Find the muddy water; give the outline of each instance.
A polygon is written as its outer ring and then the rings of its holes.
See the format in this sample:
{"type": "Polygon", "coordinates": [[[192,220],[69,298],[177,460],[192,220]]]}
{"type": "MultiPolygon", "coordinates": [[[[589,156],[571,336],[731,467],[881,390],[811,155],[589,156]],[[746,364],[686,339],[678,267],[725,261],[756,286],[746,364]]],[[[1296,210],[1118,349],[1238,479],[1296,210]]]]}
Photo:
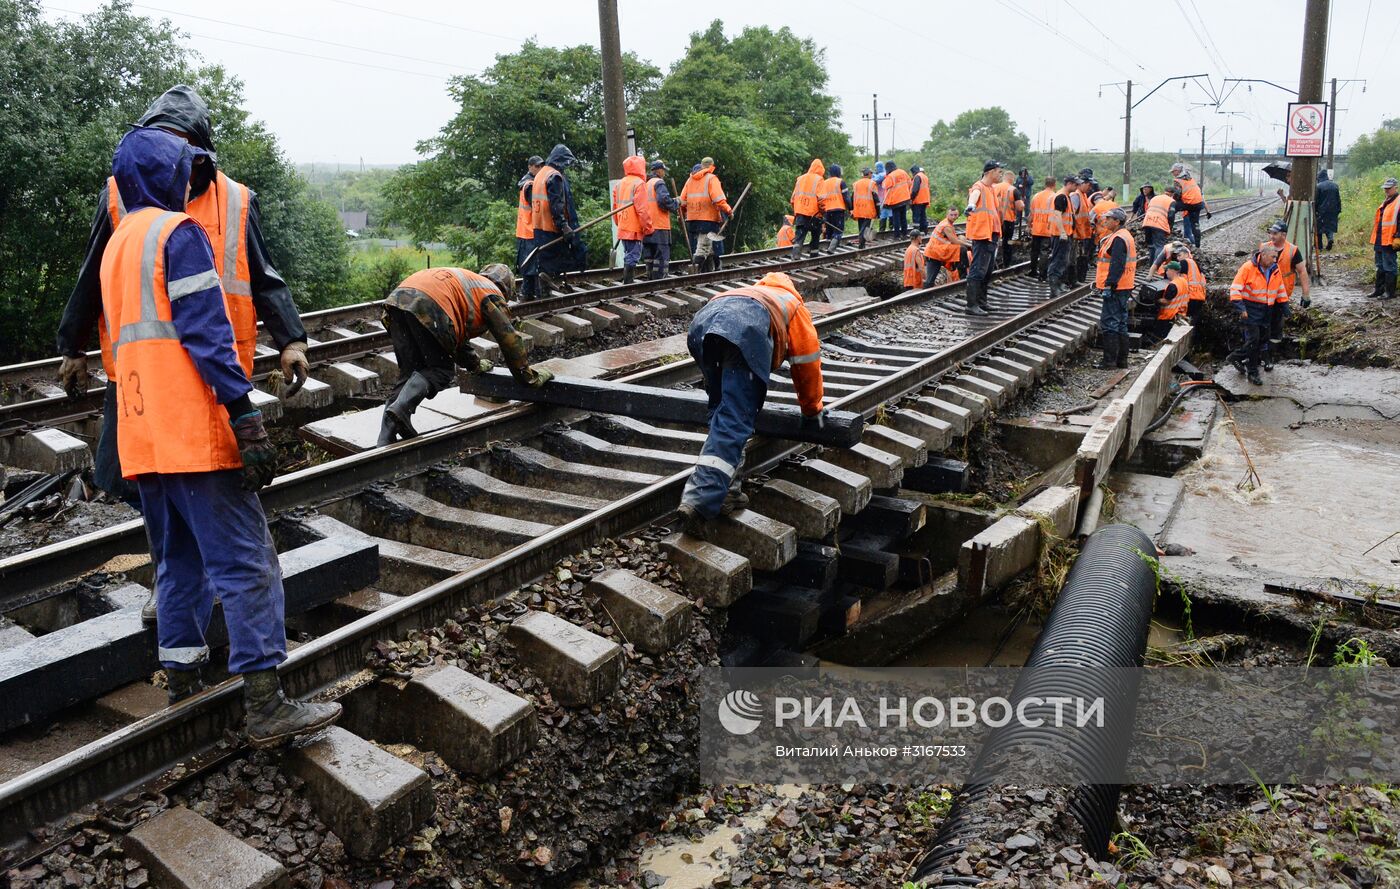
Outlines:
{"type": "MultiPolygon", "coordinates": [[[[1247,463],[1227,423],[1217,428],[1202,460],[1182,475],[1187,490],[1180,510],[1165,538],[1197,550],[1197,558],[1230,559],[1294,575],[1353,578],[1383,584],[1400,583],[1400,535],[1386,539],[1400,528],[1400,424],[1378,417],[1371,404],[1337,402],[1305,408],[1280,387],[1271,387],[1281,396],[1233,405],[1237,425],[1263,485],[1253,491],[1238,488],[1247,471],[1247,463]]],[[[1376,371],[1377,394],[1393,387],[1397,374],[1376,371]]]]}
{"type": "Polygon", "coordinates": [[[992,666],[997,667],[1021,667],[1029,655],[1041,628],[1038,623],[1023,619],[1007,634],[1014,616],[990,605],[981,605],[958,622],[948,625],[890,664],[894,667],[926,667],[951,668],[992,666]]]}

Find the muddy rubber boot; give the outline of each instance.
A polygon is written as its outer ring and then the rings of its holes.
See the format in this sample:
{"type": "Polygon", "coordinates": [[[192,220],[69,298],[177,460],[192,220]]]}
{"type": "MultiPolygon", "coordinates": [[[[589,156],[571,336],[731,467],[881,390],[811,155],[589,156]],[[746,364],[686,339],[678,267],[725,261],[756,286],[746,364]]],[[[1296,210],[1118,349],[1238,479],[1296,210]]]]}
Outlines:
{"type": "Polygon", "coordinates": [[[1385,283],[1385,276],[1381,271],[1377,270],[1375,277],[1375,281],[1373,291],[1368,295],[1373,298],[1383,298],[1385,283]]]}
{"type": "Polygon", "coordinates": [[[398,439],[398,429],[396,421],[392,414],[388,413],[387,406],[381,421],[381,425],[377,440],[376,445],[380,447],[395,443],[398,439]]]}
{"type": "Polygon", "coordinates": [[[624,268],[623,280],[622,281],[623,285],[631,285],[634,281],[635,267],[628,266],[624,268]]]}
{"type": "Polygon", "coordinates": [[[342,708],[339,703],[312,703],[286,699],[284,695],[275,668],[244,674],[244,702],[247,719],[247,732],[250,745],[261,748],[276,746],[298,736],[322,730],[335,722],[341,716],[342,708]]]}
{"type": "Polygon", "coordinates": [[[1254,385],[1263,385],[1263,381],[1258,368],[1250,368],[1248,372],[1248,381],[1254,385]]]}
{"type": "Polygon", "coordinates": [[[708,522],[694,507],[688,504],[682,504],[677,510],[681,533],[702,540],[708,540],[708,522]]]}
{"type": "Polygon", "coordinates": [[[156,595],[154,591],[149,595],[147,600],[142,607],[141,612],[141,621],[143,625],[150,626],[156,626],[158,617],[156,595]]]}
{"type": "Polygon", "coordinates": [[[1101,370],[1117,368],[1117,363],[1116,355],[1118,346],[1117,334],[1103,333],[1101,337],[1102,341],[1102,356],[1096,368],[1101,370]]]}
{"type": "Polygon", "coordinates": [[[203,680],[203,675],[201,669],[184,670],[166,669],[168,703],[173,705],[206,689],[207,686],[203,680]]]}
{"type": "Polygon", "coordinates": [[[728,515],[746,509],[749,504],[749,498],[736,483],[729,489],[721,507],[721,515],[728,515]]]}
{"type": "Polygon", "coordinates": [[[544,299],[551,296],[554,288],[554,281],[547,275],[541,272],[537,277],[537,292],[536,299],[544,299]]]}
{"type": "Polygon", "coordinates": [[[1130,336],[1126,334],[1117,334],[1116,368],[1127,368],[1129,365],[1129,354],[1131,350],[1131,343],[1130,336]]]}
{"type": "Polygon", "coordinates": [[[411,424],[411,417],[421,403],[429,394],[431,387],[427,379],[415,370],[410,376],[396,398],[385,407],[385,416],[391,419],[399,436],[403,438],[415,437],[418,433],[411,424]]]}
{"type": "Polygon", "coordinates": [[[1227,360],[1231,365],[1241,376],[1245,376],[1247,372],[1245,363],[1241,356],[1241,350],[1234,350],[1227,356],[1227,360]]]}
{"type": "Polygon", "coordinates": [[[801,242],[795,242],[790,252],[790,260],[796,260],[801,258],[801,254],[802,246],[801,242]]]}
{"type": "Polygon", "coordinates": [[[1397,295],[1397,273],[1390,273],[1385,276],[1384,285],[1384,294],[1379,298],[1384,299],[1395,299],[1397,295]]]}

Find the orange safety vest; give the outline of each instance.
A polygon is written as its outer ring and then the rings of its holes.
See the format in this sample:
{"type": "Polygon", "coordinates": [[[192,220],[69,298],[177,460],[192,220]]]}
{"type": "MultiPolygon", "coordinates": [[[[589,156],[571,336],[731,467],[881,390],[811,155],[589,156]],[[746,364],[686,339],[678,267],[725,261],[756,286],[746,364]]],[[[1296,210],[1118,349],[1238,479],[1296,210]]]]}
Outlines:
{"type": "Polygon", "coordinates": [[[965,230],[967,238],[971,240],[990,240],[999,236],[1002,230],[1000,208],[994,186],[988,185],[979,179],[972,187],[972,191],[977,192],[977,197],[969,214],[965,230]]]}
{"type": "Polygon", "coordinates": [[[670,211],[660,205],[656,195],[656,189],[662,182],[661,177],[652,177],[645,182],[644,187],[633,193],[638,212],[643,215],[649,215],[651,222],[651,232],[662,231],[669,232],[671,228],[671,220],[670,211]]]}
{"type": "Polygon", "coordinates": [[[795,237],[795,231],[793,227],[793,216],[784,216],[784,222],[778,232],[776,244],[779,247],[789,247],[793,245],[795,237]]]}
{"type": "Polygon", "coordinates": [[[636,197],[644,182],[643,178],[630,174],[617,182],[612,189],[612,210],[633,201],[633,206],[627,208],[615,216],[619,240],[638,241],[651,232],[650,217],[644,222],[636,203],[636,197]]]}
{"type": "Polygon", "coordinates": [[[547,190],[548,179],[559,172],[546,164],[536,174],[532,184],[532,228],[536,234],[543,232],[552,234],[558,231],[550,209],[547,190]]]}
{"type": "Polygon", "coordinates": [[[807,216],[813,216],[817,214],[820,206],[817,192],[823,179],[818,173],[808,172],[797,177],[791,200],[791,204],[796,215],[807,216]]]}
{"type": "Polygon", "coordinates": [[[1082,240],[1090,239],[1093,235],[1093,229],[1091,215],[1092,211],[1089,200],[1089,196],[1077,191],[1079,198],[1079,210],[1074,210],[1072,197],[1070,202],[1074,228],[1074,238],[1082,240]]]}
{"type": "Polygon", "coordinates": [[[838,210],[844,211],[846,209],[844,196],[842,190],[843,180],[837,177],[831,177],[822,180],[817,190],[817,196],[820,210],[824,213],[829,211],[838,210]]]}
{"type": "Polygon", "coordinates": [[[1012,222],[1015,218],[1014,204],[1016,199],[1014,186],[1004,180],[992,186],[996,191],[1002,222],[1012,222]]]}
{"type": "Polygon", "coordinates": [[[1279,270],[1282,274],[1283,293],[1278,302],[1289,302],[1296,283],[1297,273],[1296,265],[1299,258],[1298,249],[1293,243],[1285,241],[1285,245],[1279,250],[1277,263],[1279,270]]]}
{"type": "Polygon", "coordinates": [[[1108,200],[1101,200],[1091,208],[1091,217],[1095,224],[1097,237],[1103,237],[1107,235],[1106,224],[1104,220],[1104,216],[1109,210],[1117,208],[1119,206],[1116,202],[1108,200]]]}
{"type": "Polygon", "coordinates": [[[1049,188],[1045,188],[1032,197],[1031,204],[1030,232],[1033,237],[1049,237],[1054,234],[1051,217],[1054,212],[1053,205],[1057,190],[1049,188]]]}
{"type": "Polygon", "coordinates": [[[686,221],[719,221],[721,211],[728,212],[729,208],[719,180],[714,174],[706,172],[702,174],[692,174],[683,188],[681,199],[686,221]]]}
{"type": "Polygon", "coordinates": [[[1193,179],[1175,178],[1174,182],[1181,192],[1181,203],[1185,206],[1196,206],[1204,203],[1202,192],[1197,182],[1193,179]]]}
{"type": "Polygon", "coordinates": [[[857,219],[875,219],[878,215],[877,196],[877,185],[873,179],[863,177],[855,181],[853,185],[853,205],[852,216],[857,219]]]}
{"type": "Polygon", "coordinates": [[[103,325],[111,341],[117,393],[119,459],[125,479],[149,473],[206,472],[240,468],[242,462],[226,408],[219,404],[212,388],[204,382],[191,357],[180,342],[173,319],[168,287],[191,281],[168,282],[165,273],[165,245],[172,231],[190,215],[148,206],[123,216],[105,249],[100,273],[103,308],[103,325]]]}
{"type": "Polygon", "coordinates": [[[1172,320],[1185,310],[1189,296],[1188,283],[1183,275],[1175,280],[1176,295],[1163,307],[1159,311],[1157,320],[1172,320]]]}
{"type": "Polygon", "coordinates": [[[1096,289],[1128,290],[1132,289],[1135,279],[1137,259],[1136,254],[1136,245],[1131,235],[1126,228],[1121,228],[1112,234],[1102,239],[1100,243],[1097,258],[1095,285],[1096,289]],[[1114,240],[1122,240],[1127,248],[1127,259],[1123,273],[1111,287],[1107,280],[1110,263],[1109,250],[1114,240]]]}
{"type": "Polygon", "coordinates": [[[534,235],[533,224],[533,214],[530,195],[532,188],[532,183],[527,183],[519,188],[516,224],[516,237],[523,239],[532,239],[534,235]]]}
{"type": "MultiPolygon", "coordinates": [[[[252,192],[246,187],[217,170],[215,180],[186,206],[185,213],[199,223],[209,238],[224,295],[226,308],[233,326],[237,357],[246,374],[251,377],[257,342],[257,318],[252,298],[251,279],[247,250],[247,221],[252,192]]],[[[108,210],[114,230],[126,213],[114,176],[108,178],[108,210]]],[[[99,339],[102,350],[104,369],[111,379],[110,344],[106,339],[105,325],[99,324],[99,339]]]]}
{"type": "Polygon", "coordinates": [[[770,334],[773,344],[771,370],[776,371],[786,359],[789,363],[793,381],[803,413],[816,414],[822,407],[823,385],[820,367],[820,342],[808,310],[800,297],[781,286],[754,284],[716,295],[713,299],[732,298],[747,298],[756,300],[765,306],[770,315],[770,334]]]}
{"type": "Polygon", "coordinates": [[[1169,212],[1174,200],[1168,195],[1156,195],[1147,202],[1144,214],[1143,227],[1156,229],[1170,233],[1171,230],[1169,212]]]}
{"type": "Polygon", "coordinates": [[[925,258],[917,244],[911,243],[906,249],[904,256],[903,277],[903,283],[905,287],[922,287],[925,265],[925,258]]]}
{"type": "Polygon", "coordinates": [[[1204,301],[1207,297],[1206,280],[1198,264],[1192,256],[1185,257],[1187,265],[1186,276],[1189,300],[1198,301],[1204,301]]]}
{"type": "Polygon", "coordinates": [[[912,201],[912,205],[928,205],[931,201],[931,193],[927,174],[921,170],[921,171],[913,176],[913,186],[911,192],[913,194],[912,201]]]}
{"type": "Polygon", "coordinates": [[[925,257],[933,261],[945,264],[954,264],[960,260],[961,246],[954,225],[945,218],[936,225],[923,251],[925,257]]]}
{"type": "Polygon", "coordinates": [[[1251,258],[1241,266],[1232,282],[1230,290],[1230,301],[1235,302],[1243,301],[1272,307],[1283,295],[1283,275],[1275,268],[1274,273],[1266,277],[1251,258]]]}
{"type": "Polygon", "coordinates": [[[1370,241],[1370,245],[1383,247],[1391,245],[1395,239],[1400,226],[1400,195],[1388,202],[1384,203],[1375,211],[1370,241]]]}
{"type": "Polygon", "coordinates": [[[485,333],[487,326],[481,303],[490,295],[502,296],[497,286],[489,279],[465,269],[452,267],[436,267],[416,272],[401,282],[397,289],[414,289],[426,295],[443,310],[451,322],[457,345],[485,333]]]}
{"type": "Polygon", "coordinates": [[[909,201],[912,187],[912,179],[906,171],[898,168],[887,174],[883,182],[886,191],[885,202],[886,206],[892,206],[909,201]]]}

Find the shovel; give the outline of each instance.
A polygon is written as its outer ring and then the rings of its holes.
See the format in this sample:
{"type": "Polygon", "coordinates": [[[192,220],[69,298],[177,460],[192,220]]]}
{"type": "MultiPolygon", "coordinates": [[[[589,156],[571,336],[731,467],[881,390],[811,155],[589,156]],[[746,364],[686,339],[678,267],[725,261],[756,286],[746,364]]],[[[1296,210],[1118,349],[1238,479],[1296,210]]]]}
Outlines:
{"type": "MultiPolygon", "coordinates": [[[[572,233],[577,234],[595,225],[611,218],[621,212],[633,206],[633,202],[628,202],[607,214],[600,216],[581,225],[574,229],[572,233]]],[[[533,249],[520,264],[521,269],[527,267],[536,253],[565,241],[568,235],[561,235],[546,243],[533,249]]]]}
{"type": "Polygon", "coordinates": [[[714,254],[716,245],[724,243],[723,232],[729,223],[734,217],[751,189],[751,181],[745,187],[729,215],[729,219],[725,221],[717,232],[707,233],[697,239],[697,244],[694,258],[701,272],[714,271],[718,266],[718,256],[714,254]]]}

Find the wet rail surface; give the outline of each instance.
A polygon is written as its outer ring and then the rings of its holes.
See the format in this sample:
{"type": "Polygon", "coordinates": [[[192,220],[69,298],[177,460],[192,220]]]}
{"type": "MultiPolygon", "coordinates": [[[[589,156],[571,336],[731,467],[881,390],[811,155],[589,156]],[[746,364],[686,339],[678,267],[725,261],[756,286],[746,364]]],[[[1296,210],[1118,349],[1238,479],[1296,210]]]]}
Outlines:
{"type": "MultiPolygon", "coordinates": [[[[349,694],[373,644],[444,622],[464,606],[508,595],[563,558],[610,536],[645,527],[670,515],[704,438],[698,431],[651,426],[629,419],[512,403],[469,422],[282,477],[263,493],[287,578],[289,623],[308,637],[281,668],[290,693],[349,694]]],[[[771,440],[755,440],[745,461],[746,474],[764,479],[750,508],[721,521],[709,543],[655,531],[694,593],[717,606],[728,605],[747,593],[754,570],[773,571],[793,559],[799,539],[821,539],[846,515],[861,513],[874,491],[892,489],[967,432],[970,425],[1041,379],[1051,366],[1089,341],[1099,313],[1085,286],[1049,301],[1046,289],[1017,266],[999,273],[989,294],[993,312],[985,318],[963,314],[961,284],[910,291],[887,301],[829,313],[818,320],[829,405],[885,417],[855,448],[834,450],[771,440]],[[912,315],[923,336],[900,334],[912,315]]],[[[36,638],[0,649],[0,724],[5,732],[27,724],[81,722],[94,699],[143,680],[155,670],[151,637],[137,616],[151,584],[141,523],[134,521],[0,562],[0,607],[13,628],[36,638]],[[135,557],[129,570],[99,571],[115,556],[135,557]]],[[[237,678],[174,708],[160,708],[0,784],[0,835],[11,841],[37,825],[134,786],[193,756],[228,757],[239,748],[215,749],[242,716],[237,678]]],[[[557,670],[591,677],[610,660],[610,642],[561,620],[512,631],[554,654],[557,670]]],[[[624,380],[655,385],[694,384],[694,364],[681,361],[631,374],[624,380]]],[[[790,377],[775,375],[769,398],[795,403],[790,377]]],[[[1257,210],[1257,202],[1217,211],[1216,226],[1257,210]]],[[[642,610],[654,591],[615,594],[642,610]]],[[[489,701],[501,690],[474,686],[466,692],[489,701]]],[[[605,677],[585,686],[605,693],[605,677]]]]}

